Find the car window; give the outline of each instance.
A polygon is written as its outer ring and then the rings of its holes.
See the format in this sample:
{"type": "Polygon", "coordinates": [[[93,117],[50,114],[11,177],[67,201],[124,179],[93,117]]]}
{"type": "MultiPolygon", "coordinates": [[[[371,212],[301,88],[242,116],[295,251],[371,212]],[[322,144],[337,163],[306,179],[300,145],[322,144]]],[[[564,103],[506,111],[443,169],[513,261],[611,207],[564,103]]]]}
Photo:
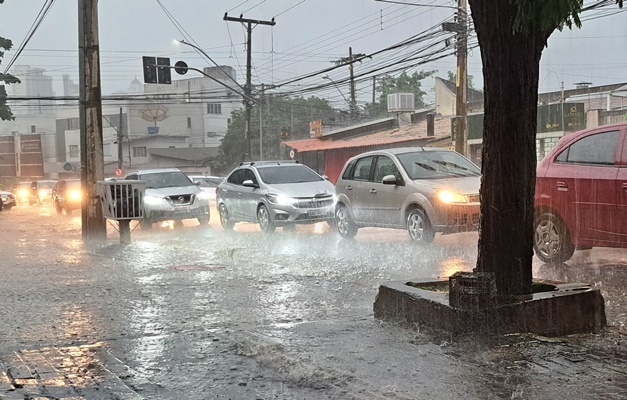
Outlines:
{"type": "Polygon", "coordinates": [[[374,182],[382,183],[383,177],[390,175],[394,175],[397,179],[400,179],[400,174],[393,160],[388,157],[384,156],[379,156],[376,162],[374,176],[374,182]]]}
{"type": "Polygon", "coordinates": [[[412,180],[421,179],[435,179],[455,177],[480,176],[480,170],[477,166],[456,152],[450,151],[417,151],[400,154],[397,156],[403,167],[412,180]]]}
{"type": "Polygon", "coordinates": [[[280,184],[293,183],[312,182],[323,181],[322,177],[308,167],[303,165],[290,166],[276,166],[259,168],[258,171],[262,181],[267,184],[280,184]]]}
{"type": "Polygon", "coordinates": [[[239,170],[235,170],[227,179],[227,182],[230,183],[237,185],[242,185],[243,183],[244,178],[243,171],[242,169],[237,169],[239,170]]]}
{"type": "Polygon", "coordinates": [[[253,171],[249,169],[243,169],[243,182],[249,180],[251,180],[253,183],[258,184],[258,181],[253,171]]]}
{"type": "Polygon", "coordinates": [[[370,156],[359,159],[356,163],[355,166],[354,176],[353,174],[353,179],[358,180],[369,180],[370,176],[370,173],[373,161],[374,156],[370,156]]]}
{"type": "Polygon", "coordinates": [[[616,148],[619,136],[619,131],[611,131],[584,137],[572,144],[557,157],[556,161],[561,162],[581,164],[613,165],[615,161],[616,148]]]}
{"type": "Polygon", "coordinates": [[[137,174],[132,174],[128,176],[124,179],[129,180],[139,180],[137,174]]]}
{"type": "Polygon", "coordinates": [[[356,163],[356,160],[352,160],[345,169],[343,175],[342,174],[342,179],[347,180],[351,179],[352,174],[356,163]]]}

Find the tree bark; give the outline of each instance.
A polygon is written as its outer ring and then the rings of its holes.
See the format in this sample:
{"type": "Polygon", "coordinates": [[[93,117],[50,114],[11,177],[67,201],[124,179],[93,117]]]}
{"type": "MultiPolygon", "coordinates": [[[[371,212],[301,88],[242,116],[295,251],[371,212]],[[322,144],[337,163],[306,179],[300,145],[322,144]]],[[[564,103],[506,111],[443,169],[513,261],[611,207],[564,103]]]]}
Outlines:
{"type": "Polygon", "coordinates": [[[485,101],[482,159],[481,212],[477,270],[481,272],[493,272],[496,278],[497,292],[502,296],[530,294],[532,277],[534,198],[536,171],[536,142],[537,98],[540,57],[549,34],[534,32],[514,33],[514,21],[517,11],[516,2],[497,0],[469,0],[482,55],[485,101]]]}

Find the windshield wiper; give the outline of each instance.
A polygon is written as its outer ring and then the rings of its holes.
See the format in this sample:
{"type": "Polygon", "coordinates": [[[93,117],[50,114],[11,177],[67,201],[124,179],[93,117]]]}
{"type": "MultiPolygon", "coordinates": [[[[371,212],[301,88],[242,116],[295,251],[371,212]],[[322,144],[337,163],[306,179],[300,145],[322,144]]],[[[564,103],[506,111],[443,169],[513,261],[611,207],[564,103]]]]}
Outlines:
{"type": "Polygon", "coordinates": [[[466,171],[470,171],[470,170],[455,163],[443,161],[436,160],[432,160],[432,162],[437,164],[442,165],[446,167],[452,167],[458,169],[464,170],[466,171]]]}
{"type": "Polygon", "coordinates": [[[439,172],[438,170],[431,166],[430,165],[418,162],[413,162],[417,165],[427,170],[435,172],[439,172]]]}

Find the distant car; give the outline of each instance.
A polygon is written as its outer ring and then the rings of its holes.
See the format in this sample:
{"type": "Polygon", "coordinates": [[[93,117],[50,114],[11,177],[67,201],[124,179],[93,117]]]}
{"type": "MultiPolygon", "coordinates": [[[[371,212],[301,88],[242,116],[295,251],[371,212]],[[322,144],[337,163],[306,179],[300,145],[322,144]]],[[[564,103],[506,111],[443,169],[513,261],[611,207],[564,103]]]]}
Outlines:
{"type": "Polygon", "coordinates": [[[218,187],[216,200],[222,226],[227,230],[231,230],[236,222],[258,222],[263,232],[273,232],[277,226],[289,229],[294,228],[296,224],[308,224],[333,220],[334,213],[335,189],[333,184],[308,167],[293,161],[265,161],[243,163],[233,171],[218,187]]]}
{"type": "Polygon", "coordinates": [[[31,189],[32,182],[20,182],[13,185],[12,191],[15,195],[19,205],[29,205],[36,204],[36,200],[32,195],[32,187],[31,189]]]}
{"type": "Polygon", "coordinates": [[[70,214],[75,210],[80,209],[83,196],[80,179],[74,179],[70,180],[59,180],[55,186],[52,196],[52,201],[58,214],[70,214]]]}
{"type": "Polygon", "coordinates": [[[188,175],[194,184],[198,185],[199,188],[204,191],[209,195],[211,205],[215,205],[216,196],[216,192],[217,186],[226,178],[214,176],[188,175]]]}
{"type": "Polygon", "coordinates": [[[627,122],[593,128],[569,134],[561,138],[557,144],[538,165],[535,195],[534,251],[537,257],[546,263],[557,263],[566,261],[571,258],[576,249],[588,249],[592,247],[604,247],[627,248],[627,122]]]}
{"type": "Polygon", "coordinates": [[[40,204],[48,203],[52,202],[52,192],[57,182],[56,180],[39,180],[31,183],[31,198],[32,204],[40,204]]]}
{"type": "Polygon", "coordinates": [[[177,222],[187,219],[196,219],[202,224],[208,224],[210,216],[209,195],[194,184],[187,175],[175,168],[166,169],[140,170],[129,175],[124,179],[131,180],[141,180],[146,182],[146,189],[144,199],[144,218],[141,222],[142,229],[150,229],[153,223],[170,220],[177,222]]]}
{"type": "Polygon", "coordinates": [[[478,229],[480,209],[479,197],[480,181],[480,169],[473,163],[456,152],[440,148],[419,147],[382,150],[364,153],[349,159],[346,163],[336,184],[336,189],[338,198],[336,208],[336,226],[339,234],[346,239],[354,237],[360,227],[380,227],[406,229],[414,242],[418,244],[428,244],[432,242],[436,232],[449,233],[478,229]]]}
{"type": "Polygon", "coordinates": [[[17,205],[17,201],[16,197],[13,193],[5,191],[0,191],[0,200],[1,198],[0,210],[10,211],[13,207],[17,205]]]}

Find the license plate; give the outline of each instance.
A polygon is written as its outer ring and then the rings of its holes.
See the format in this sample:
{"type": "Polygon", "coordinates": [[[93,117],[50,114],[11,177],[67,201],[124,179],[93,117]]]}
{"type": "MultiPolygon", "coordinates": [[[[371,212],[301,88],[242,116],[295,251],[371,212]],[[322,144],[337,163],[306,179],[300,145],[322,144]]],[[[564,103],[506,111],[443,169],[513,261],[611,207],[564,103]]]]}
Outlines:
{"type": "Polygon", "coordinates": [[[324,216],[327,214],[326,210],[311,210],[306,214],[310,217],[315,217],[324,216]]]}

